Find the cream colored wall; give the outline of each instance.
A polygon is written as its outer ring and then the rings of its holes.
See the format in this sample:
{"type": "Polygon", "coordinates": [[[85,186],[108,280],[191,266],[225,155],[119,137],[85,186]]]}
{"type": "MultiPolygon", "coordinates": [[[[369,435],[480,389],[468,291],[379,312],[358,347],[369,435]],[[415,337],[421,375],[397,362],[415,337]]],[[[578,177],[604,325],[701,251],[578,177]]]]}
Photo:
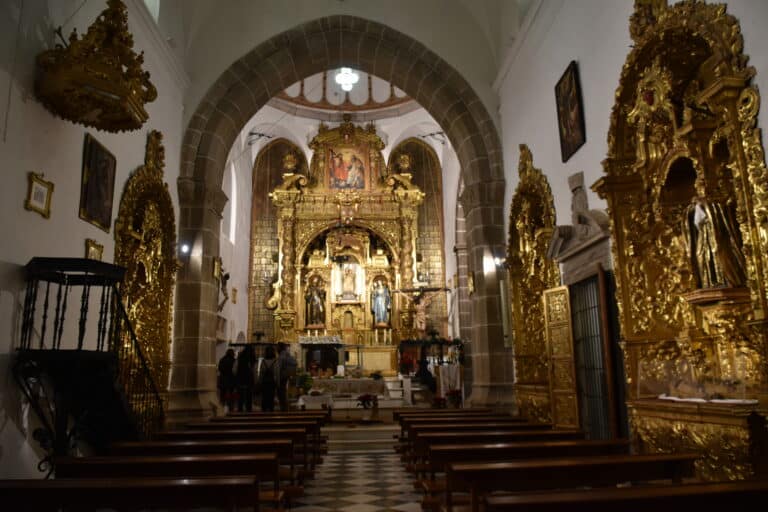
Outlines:
{"type": "Polygon", "coordinates": [[[123,187],[131,172],[143,163],[147,131],[155,128],[163,133],[166,152],[165,176],[174,205],[178,204],[176,181],[178,174],[185,79],[179,63],[170,61],[172,54],[156,31],[141,0],[128,0],[129,27],[134,36],[135,50],[145,52],[144,68],[151,73],[151,79],[158,91],[158,99],[147,106],[149,121],[139,130],[128,133],[113,134],[86,128],[54,117],[33,96],[34,56],[56,43],[53,30],[62,24],[65,35],[75,28],[82,34],[105,6],[104,2],[83,2],[79,0],[14,0],[0,4],[0,160],[3,182],[0,194],[0,351],[0,477],[43,476],[36,470],[38,446],[31,438],[29,408],[23,403],[10,373],[12,353],[18,342],[20,310],[23,299],[23,266],[34,256],[84,257],[86,237],[104,245],[104,261],[114,261],[114,226],[109,234],[78,218],[84,133],[90,133],[115,155],[117,163],[112,219],[116,217],[123,187]],[[46,179],[54,182],[50,219],[23,209],[29,170],[44,174],[46,179]]]}
{"type": "MultiPolygon", "coordinates": [[[[607,134],[614,97],[623,64],[632,44],[628,30],[628,20],[633,8],[631,0],[581,0],[577,2],[562,0],[547,0],[534,3],[529,12],[533,19],[521,45],[513,48],[514,58],[509,69],[502,69],[498,78],[502,135],[506,178],[505,212],[507,216],[511,199],[518,181],[519,143],[527,143],[532,151],[535,165],[547,175],[553,191],[559,224],[570,224],[570,194],[566,177],[582,170],[588,187],[603,175],[601,163],[607,152],[607,134]],[[586,132],[586,142],[565,164],[561,160],[554,87],[571,60],[577,60],[584,102],[586,132]]],[[[768,39],[764,28],[768,20],[768,3],[757,0],[730,0],[727,10],[740,20],[744,37],[744,51],[758,71],[755,81],[762,91],[768,90],[768,39]]],[[[605,204],[589,189],[589,203],[592,208],[604,208],[605,204]]],[[[760,115],[761,127],[768,127],[768,109],[763,108],[760,115]]]]}

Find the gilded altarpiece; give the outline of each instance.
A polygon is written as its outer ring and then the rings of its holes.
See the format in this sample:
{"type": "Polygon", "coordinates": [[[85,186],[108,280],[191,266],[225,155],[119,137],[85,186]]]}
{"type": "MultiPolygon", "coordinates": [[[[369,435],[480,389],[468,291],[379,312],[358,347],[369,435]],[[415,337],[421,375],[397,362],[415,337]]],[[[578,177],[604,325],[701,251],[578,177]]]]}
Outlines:
{"type": "Polygon", "coordinates": [[[513,196],[511,205],[507,260],[511,302],[511,333],[514,351],[516,383],[514,387],[519,413],[533,421],[552,422],[550,394],[550,363],[545,333],[545,317],[542,298],[544,291],[560,284],[559,270],[555,262],[547,257],[547,251],[556,221],[553,197],[548,181],[541,171],[533,166],[533,159],[530,149],[521,143],[519,169],[520,180],[513,196]]]}
{"type": "Polygon", "coordinates": [[[172,296],[177,268],[175,215],[172,201],[163,177],[165,161],[161,132],[153,131],[148,134],[145,163],[134,172],[126,183],[120,203],[115,233],[115,263],[127,268],[121,292],[127,313],[159,390],[165,390],[168,384],[170,361],[172,296]]]}
{"type": "Polygon", "coordinates": [[[381,151],[384,145],[372,125],[359,127],[346,120],[339,127],[331,129],[321,123],[317,136],[309,143],[313,153],[308,174],[284,173],[282,183],[271,192],[270,199],[277,209],[279,249],[278,278],[267,306],[274,309],[275,339],[296,342],[299,336],[337,336],[347,345],[363,345],[364,369],[395,373],[396,347],[399,340],[413,335],[411,304],[397,290],[416,286],[416,239],[418,235],[418,208],[425,196],[413,183],[410,173],[387,173],[381,151]],[[382,319],[374,316],[375,293],[380,287],[385,290],[387,300],[382,319]],[[322,294],[312,287],[322,286],[322,294]],[[319,303],[310,307],[312,299],[319,303]]]}
{"type": "Polygon", "coordinates": [[[759,94],[750,82],[756,71],[748,65],[738,22],[721,3],[682,2],[670,7],[663,1],[637,0],[629,29],[635,44],[623,67],[608,135],[608,157],[603,163],[606,175],[592,187],[608,202],[627,381],[631,427],[636,445],[650,451],[680,451],[696,449],[704,455],[697,465],[700,476],[710,479],[742,479],[756,470],[749,457],[756,439],[748,427],[750,414],[766,415],[766,325],[768,250],[768,179],[757,121],[759,94]]]}

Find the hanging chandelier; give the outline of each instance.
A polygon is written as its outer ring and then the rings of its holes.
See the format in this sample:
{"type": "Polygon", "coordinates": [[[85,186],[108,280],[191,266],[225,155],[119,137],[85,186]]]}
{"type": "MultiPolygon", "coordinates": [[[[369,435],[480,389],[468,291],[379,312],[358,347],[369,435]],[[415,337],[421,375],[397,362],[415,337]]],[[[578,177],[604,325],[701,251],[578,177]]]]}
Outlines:
{"type": "Polygon", "coordinates": [[[140,128],[149,117],[143,104],[156,100],[157,90],[151,82],[149,73],[142,69],[143,52],[137,55],[133,50],[133,37],[128,31],[126,6],[119,0],[107,0],[108,6],[88,29],[86,34],[79,39],[75,29],[70,35],[68,44],[57,44],[54,49],[45,51],[37,56],[38,75],[35,84],[36,96],[46,108],[54,114],[70,121],[110,132],[130,131],[140,128]]]}

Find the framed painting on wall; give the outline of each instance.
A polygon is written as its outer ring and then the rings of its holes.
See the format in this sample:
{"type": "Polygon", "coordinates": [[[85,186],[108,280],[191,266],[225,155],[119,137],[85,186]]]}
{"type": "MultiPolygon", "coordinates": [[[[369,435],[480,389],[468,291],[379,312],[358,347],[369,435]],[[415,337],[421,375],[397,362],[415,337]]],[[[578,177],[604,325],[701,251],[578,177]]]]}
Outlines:
{"type": "Polygon", "coordinates": [[[93,239],[86,239],[85,243],[86,251],[86,258],[101,261],[103,254],[103,245],[99,244],[93,239]]]}
{"type": "Polygon", "coordinates": [[[338,152],[330,147],[328,158],[328,166],[329,188],[334,189],[364,189],[366,185],[367,158],[359,151],[355,149],[339,149],[338,152]]]}
{"type": "Polygon", "coordinates": [[[85,134],[79,214],[80,218],[110,233],[111,225],[116,164],[116,159],[105,147],[88,134],[85,134]]]}
{"type": "Polygon", "coordinates": [[[37,212],[45,218],[50,218],[50,212],[51,199],[54,187],[53,183],[43,179],[43,175],[30,172],[28,175],[28,190],[27,197],[24,204],[25,209],[37,212]]]}
{"type": "Polygon", "coordinates": [[[556,104],[560,139],[562,162],[566,162],[586,141],[585,127],[582,98],[577,65],[575,61],[571,61],[555,87],[556,104]]]}

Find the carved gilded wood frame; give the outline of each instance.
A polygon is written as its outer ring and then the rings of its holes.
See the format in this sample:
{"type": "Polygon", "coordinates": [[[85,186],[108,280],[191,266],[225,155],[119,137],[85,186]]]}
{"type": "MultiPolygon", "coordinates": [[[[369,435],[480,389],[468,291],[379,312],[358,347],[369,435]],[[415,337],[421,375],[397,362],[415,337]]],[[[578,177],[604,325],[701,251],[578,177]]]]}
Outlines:
{"type": "Polygon", "coordinates": [[[544,422],[551,421],[549,389],[549,361],[545,335],[545,321],[542,298],[543,292],[560,284],[559,268],[555,262],[547,258],[547,248],[552,235],[556,220],[553,196],[548,182],[541,170],[534,167],[532,154],[526,144],[520,144],[519,176],[520,180],[512,199],[510,214],[507,260],[511,301],[512,337],[514,350],[516,385],[516,398],[521,414],[533,420],[544,422]]]}
{"type": "Polygon", "coordinates": [[[128,314],[159,389],[163,390],[167,387],[170,367],[171,317],[172,298],[177,268],[175,214],[172,201],[163,177],[165,161],[161,132],[151,131],[148,136],[146,147],[145,163],[134,172],[126,183],[120,203],[115,233],[115,263],[127,268],[122,294],[128,314]]]}
{"type": "Polygon", "coordinates": [[[746,461],[748,435],[735,418],[748,413],[744,408],[718,412],[714,404],[702,428],[708,433],[691,439],[675,434],[682,424],[647,401],[636,401],[664,394],[707,400],[724,398],[760,400],[752,408],[766,407],[766,312],[768,308],[768,179],[757,121],[760,94],[750,82],[757,71],[747,64],[739,22],[726,12],[726,5],[686,1],[668,7],[664,0],[637,0],[629,28],[634,44],[622,70],[608,136],[608,154],[603,164],[606,176],[592,186],[607,201],[611,227],[621,329],[633,431],[652,450],[698,449],[707,455],[697,464],[701,475],[708,478],[738,478],[751,472],[746,461]],[[733,213],[739,228],[733,242],[720,248],[742,252],[746,282],[717,287],[703,286],[697,277],[696,254],[687,237],[692,201],[696,196],[733,213]],[[726,428],[722,421],[737,422],[726,428]]]}

